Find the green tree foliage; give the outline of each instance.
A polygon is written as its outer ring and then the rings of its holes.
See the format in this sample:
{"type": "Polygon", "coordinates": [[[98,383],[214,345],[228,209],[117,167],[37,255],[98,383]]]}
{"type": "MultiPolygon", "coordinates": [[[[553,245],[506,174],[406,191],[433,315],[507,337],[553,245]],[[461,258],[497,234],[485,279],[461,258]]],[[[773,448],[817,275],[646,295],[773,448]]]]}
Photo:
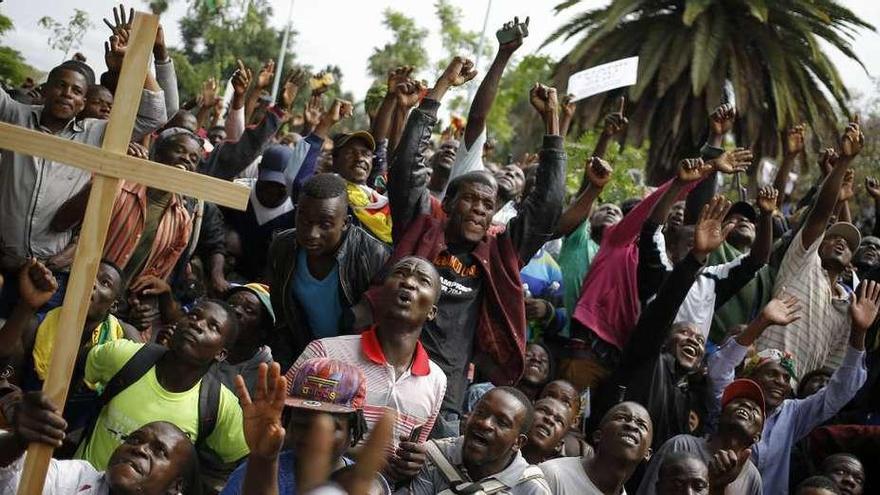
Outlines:
{"type": "MultiPolygon", "coordinates": [[[[806,122],[829,140],[841,112],[845,112],[849,95],[821,43],[826,42],[855,61],[859,61],[850,44],[855,29],[875,29],[835,0],[671,0],[663,2],[640,0],[614,0],[607,5],[582,12],[560,27],[545,43],[562,38],[580,38],[578,44],[557,64],[555,78],[561,84],[574,71],[637,54],[641,58],[637,84],[628,88],[630,125],[626,138],[640,144],[645,138],[651,142],[648,164],[648,179],[655,184],[670,174],[677,157],[694,154],[704,136],[706,117],[720,99],[725,79],[732,81],[741,118],[734,129],[738,143],[751,146],[759,156],[775,156],[779,147],[779,132],[795,123],[806,122]]],[[[607,93],[584,100],[579,109],[582,124],[591,125],[601,118],[608,99],[618,95],[607,93]]],[[[567,0],[555,6],[557,12],[580,5],[580,0],[567,0]]]]}
{"type": "Polygon", "coordinates": [[[497,156],[504,157],[510,154],[517,158],[525,152],[533,152],[535,143],[539,142],[543,129],[542,121],[534,112],[529,103],[529,91],[535,82],[548,83],[552,71],[553,61],[549,56],[537,55],[526,55],[517,63],[511,63],[501,79],[497,96],[487,119],[487,128],[490,136],[497,140],[497,156]]]}
{"type": "MultiPolygon", "coordinates": [[[[35,76],[37,72],[34,68],[26,64],[20,52],[9,47],[0,45],[0,83],[6,84],[11,86],[20,84],[24,81],[26,77],[35,76]]],[[[13,24],[10,18],[0,14],[0,38],[13,29],[13,24]]]]}
{"type": "MultiPolygon", "coordinates": [[[[645,190],[643,182],[643,174],[644,166],[648,156],[647,143],[639,147],[628,145],[621,146],[618,142],[614,141],[609,144],[604,158],[611,164],[613,171],[611,180],[604,189],[601,198],[601,202],[613,202],[618,204],[627,199],[635,197],[643,197],[645,190]]],[[[600,134],[600,130],[587,130],[576,141],[566,141],[565,148],[568,158],[568,166],[566,176],[566,187],[569,195],[576,194],[583,178],[584,166],[594,150],[600,134]]]]}
{"type": "MultiPolygon", "coordinates": [[[[179,86],[184,97],[196,95],[203,81],[210,77],[229,78],[234,69],[235,62],[238,57],[256,73],[265,61],[277,58],[283,34],[269,25],[273,12],[268,0],[251,0],[238,6],[232,4],[219,8],[220,4],[191,0],[188,9],[188,15],[181,20],[179,25],[183,42],[182,50],[172,52],[178,72],[179,86]]],[[[294,54],[291,50],[294,36],[290,36],[284,67],[293,66],[294,54]]]]}
{"type": "Polygon", "coordinates": [[[74,13],[66,23],[59,22],[49,16],[44,16],[38,20],[38,25],[51,33],[47,41],[50,48],[63,52],[63,59],[67,59],[71,51],[79,47],[86,32],[93,26],[86,11],[79,9],[74,9],[74,13]]]}
{"type": "Polygon", "coordinates": [[[420,28],[416,25],[415,20],[398,11],[386,8],[383,13],[383,24],[392,34],[392,40],[379,48],[374,48],[368,60],[368,71],[376,80],[384,81],[389,71],[399,66],[408,65],[415,67],[417,71],[424,69],[427,65],[428,59],[423,43],[428,34],[428,30],[420,28]]]}

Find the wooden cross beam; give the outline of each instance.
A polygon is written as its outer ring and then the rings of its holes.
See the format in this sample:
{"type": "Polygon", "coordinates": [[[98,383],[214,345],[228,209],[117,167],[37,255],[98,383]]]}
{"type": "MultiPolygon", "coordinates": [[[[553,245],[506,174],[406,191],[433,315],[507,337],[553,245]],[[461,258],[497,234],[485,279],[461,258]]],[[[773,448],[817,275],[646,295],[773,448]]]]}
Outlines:
{"type": "MultiPolygon", "coordinates": [[[[101,149],[76,143],[51,135],[6,124],[0,125],[0,148],[49,159],[94,172],[92,185],[60,317],[65,323],[65,331],[56,333],[53,355],[43,389],[50,401],[61,411],[64,406],[94,283],[113,209],[116,194],[123,179],[155,188],[205,200],[242,210],[246,209],[249,189],[226,181],[131,157],[126,154],[148,67],[149,59],[158,25],[158,17],[137,11],[134,18],[132,33],[123,62],[113,106],[101,149]]],[[[41,494],[53,448],[44,444],[33,443],[29,446],[18,495],[36,495],[41,494]]]]}

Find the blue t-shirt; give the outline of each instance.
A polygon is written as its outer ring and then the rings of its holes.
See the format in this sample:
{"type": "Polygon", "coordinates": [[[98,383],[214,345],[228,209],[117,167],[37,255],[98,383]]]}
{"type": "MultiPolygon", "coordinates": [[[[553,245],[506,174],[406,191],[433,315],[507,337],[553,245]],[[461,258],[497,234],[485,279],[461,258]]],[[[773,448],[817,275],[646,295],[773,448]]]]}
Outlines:
{"type": "Polygon", "coordinates": [[[342,312],[339,289],[339,271],[338,264],[335,264],[329,274],[322,280],[318,280],[312,276],[308,268],[305,249],[300,249],[297,256],[297,264],[291,287],[308,319],[309,326],[315,339],[338,336],[339,332],[339,323],[342,312]]]}
{"type": "MultiPolygon", "coordinates": [[[[295,465],[296,457],[293,450],[283,450],[279,456],[278,483],[278,491],[279,495],[296,495],[295,465]]],[[[234,470],[228,479],[220,495],[241,495],[247,467],[247,461],[245,461],[234,470]]],[[[342,460],[345,466],[351,465],[352,461],[342,456],[342,460]]]]}

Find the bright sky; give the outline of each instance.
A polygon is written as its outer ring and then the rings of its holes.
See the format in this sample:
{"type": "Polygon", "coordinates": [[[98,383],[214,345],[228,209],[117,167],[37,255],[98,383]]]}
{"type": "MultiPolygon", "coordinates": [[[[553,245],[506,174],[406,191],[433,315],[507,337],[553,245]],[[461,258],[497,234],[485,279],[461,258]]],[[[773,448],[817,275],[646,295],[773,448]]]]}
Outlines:
{"type": "MultiPolygon", "coordinates": [[[[390,33],[382,25],[382,11],[387,7],[403,12],[416,19],[419,25],[431,31],[426,43],[432,63],[442,55],[432,0],[327,0],[318,1],[294,0],[292,17],[294,29],[299,32],[295,48],[299,61],[317,67],[333,64],[340,66],[343,72],[343,89],[351,91],[361,99],[372,82],[367,73],[367,60],[373,48],[390,41],[390,33]]],[[[31,65],[46,71],[62,60],[62,54],[47,47],[48,32],[38,27],[37,20],[44,15],[49,15],[62,22],[72,15],[74,8],[87,5],[94,26],[86,35],[81,50],[91,63],[103,70],[103,42],[110,33],[101,21],[102,17],[112,17],[111,8],[118,3],[111,0],[90,0],[86,2],[70,0],[40,0],[38,9],[32,0],[8,0],[0,4],[0,12],[12,18],[15,28],[2,42],[20,51],[31,65]]],[[[552,8],[559,0],[451,0],[453,4],[463,10],[463,29],[481,31],[489,2],[491,7],[486,34],[487,42],[495,46],[494,32],[504,22],[516,15],[522,17],[531,16],[530,36],[517,54],[534,53],[550,33],[574,14],[578,9],[555,17],[552,8]]],[[[853,45],[868,70],[868,74],[858,65],[832,49],[831,57],[838,67],[847,86],[863,94],[875,91],[869,76],[880,77],[880,34],[864,30],[858,33],[853,45]]],[[[171,0],[171,8],[162,19],[169,45],[174,46],[180,43],[177,21],[186,13],[186,0],[171,0]]],[[[880,3],[876,0],[842,0],[846,5],[868,22],[880,27],[880,3]]],[[[273,24],[281,28],[287,20],[291,0],[270,0],[274,8],[273,24]]],[[[573,45],[556,42],[540,52],[559,58],[573,45]]],[[[607,0],[588,0],[581,2],[581,9],[603,5],[607,0]]],[[[146,10],[147,0],[128,2],[137,9],[146,10]]],[[[490,61],[484,59],[481,64],[484,70],[490,61]]],[[[243,0],[225,0],[229,2],[239,2],[243,0]]]]}

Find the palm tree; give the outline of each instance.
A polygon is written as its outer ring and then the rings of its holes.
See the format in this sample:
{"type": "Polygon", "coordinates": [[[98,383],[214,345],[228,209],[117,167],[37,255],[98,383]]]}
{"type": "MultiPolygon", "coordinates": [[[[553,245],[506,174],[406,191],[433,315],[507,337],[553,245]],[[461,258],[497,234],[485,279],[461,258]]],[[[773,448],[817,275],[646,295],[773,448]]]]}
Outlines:
{"type": "MultiPolygon", "coordinates": [[[[861,65],[850,44],[858,28],[875,28],[834,0],[612,0],[608,6],[584,11],[552,34],[544,44],[562,38],[583,37],[557,65],[554,77],[558,85],[572,73],[598,64],[636,55],[640,56],[637,84],[626,89],[630,126],[625,137],[638,143],[647,138],[651,145],[647,167],[649,182],[656,183],[668,176],[677,157],[693,155],[705,135],[707,114],[720,103],[726,79],[732,83],[740,117],[735,128],[737,142],[752,146],[758,156],[775,156],[782,129],[806,121],[819,136],[836,127],[839,112],[846,112],[849,95],[834,65],[819,44],[824,41],[861,65]]],[[[580,109],[580,125],[593,126],[619,92],[611,92],[585,99],[580,109]]],[[[555,7],[556,13],[576,6],[581,0],[566,0],[555,7]]]]}

